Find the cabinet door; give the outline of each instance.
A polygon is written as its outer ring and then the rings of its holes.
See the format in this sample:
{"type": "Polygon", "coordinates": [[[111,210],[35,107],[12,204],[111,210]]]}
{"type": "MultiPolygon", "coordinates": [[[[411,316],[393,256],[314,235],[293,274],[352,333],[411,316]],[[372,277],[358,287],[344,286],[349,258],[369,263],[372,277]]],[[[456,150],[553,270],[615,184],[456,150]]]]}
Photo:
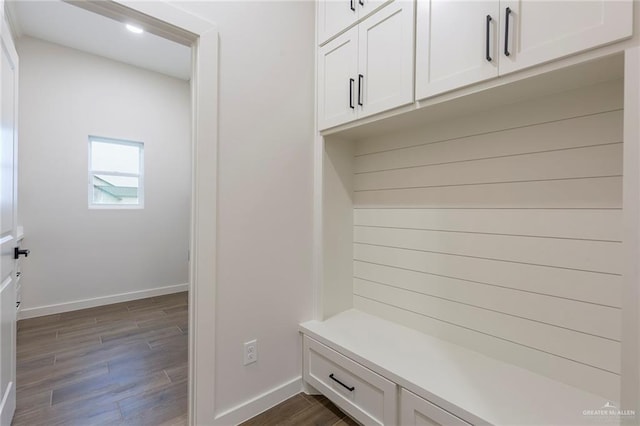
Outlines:
{"type": "Polygon", "coordinates": [[[369,15],[373,13],[389,2],[394,0],[356,0],[358,3],[359,15],[359,19],[364,19],[369,15]]]}
{"type": "Polygon", "coordinates": [[[358,118],[364,117],[413,102],[414,41],[414,3],[409,1],[394,1],[358,25],[359,33],[358,65],[359,73],[357,77],[358,95],[358,118]]]}
{"type": "Polygon", "coordinates": [[[504,0],[500,2],[501,12],[500,50],[501,54],[499,69],[500,74],[504,74],[619,40],[632,35],[632,13],[633,5],[631,0],[598,0],[582,1],[560,0],[551,1],[529,0],[504,0]]]}
{"type": "Polygon", "coordinates": [[[480,1],[418,0],[416,35],[416,98],[420,99],[487,79],[498,76],[498,22],[500,6],[498,0],[480,1]]]}
{"type": "Polygon", "coordinates": [[[356,119],[356,99],[358,44],[357,40],[358,36],[357,26],[318,49],[319,54],[318,61],[318,125],[321,130],[356,119]]]}
{"type": "Polygon", "coordinates": [[[400,424],[404,426],[471,426],[470,424],[437,406],[402,388],[400,395],[400,424]]]}
{"type": "Polygon", "coordinates": [[[317,16],[318,42],[321,44],[353,24],[358,20],[360,3],[359,5],[357,0],[319,0],[317,7],[317,16]]]}

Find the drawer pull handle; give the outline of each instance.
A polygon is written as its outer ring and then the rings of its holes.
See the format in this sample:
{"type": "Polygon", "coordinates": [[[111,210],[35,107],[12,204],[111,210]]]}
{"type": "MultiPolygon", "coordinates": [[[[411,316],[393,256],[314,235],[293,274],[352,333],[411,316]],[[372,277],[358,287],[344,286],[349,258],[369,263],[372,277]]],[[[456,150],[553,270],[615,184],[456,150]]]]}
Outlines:
{"type": "Polygon", "coordinates": [[[334,377],[334,375],[333,373],[329,375],[330,378],[345,388],[351,392],[355,391],[355,387],[350,387],[345,384],[338,379],[334,377]]]}

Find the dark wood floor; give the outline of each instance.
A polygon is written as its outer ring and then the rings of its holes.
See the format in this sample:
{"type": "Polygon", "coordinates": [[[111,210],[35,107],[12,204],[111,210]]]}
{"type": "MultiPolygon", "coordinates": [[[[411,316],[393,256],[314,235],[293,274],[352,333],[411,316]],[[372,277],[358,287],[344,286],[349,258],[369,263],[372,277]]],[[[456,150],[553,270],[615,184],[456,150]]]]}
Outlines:
{"type": "Polygon", "coordinates": [[[300,393],[257,416],[241,424],[241,426],[312,426],[357,426],[358,424],[342,412],[324,396],[317,396],[300,393]]]}
{"type": "MultiPolygon", "coordinates": [[[[188,335],[187,292],[18,321],[17,368],[17,407],[13,422],[13,426],[96,425],[187,425],[187,341],[188,335]]],[[[242,426],[268,426],[283,425],[351,426],[358,425],[323,396],[312,396],[301,393],[246,422],[242,426]]]]}
{"type": "Polygon", "coordinates": [[[187,399],[187,317],[187,293],[179,293],[20,321],[18,322],[17,351],[17,407],[13,425],[74,425],[83,426],[100,424],[121,425],[186,425],[187,399]]]}

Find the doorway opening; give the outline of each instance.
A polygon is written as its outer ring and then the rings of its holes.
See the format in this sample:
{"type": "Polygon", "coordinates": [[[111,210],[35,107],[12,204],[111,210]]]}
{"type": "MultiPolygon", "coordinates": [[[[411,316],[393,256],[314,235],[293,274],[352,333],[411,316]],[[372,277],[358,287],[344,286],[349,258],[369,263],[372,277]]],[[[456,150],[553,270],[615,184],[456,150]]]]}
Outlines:
{"type": "MultiPolygon", "coordinates": [[[[92,319],[97,324],[99,315],[105,323],[109,310],[124,307],[130,312],[137,310],[144,311],[143,305],[163,305],[163,315],[177,314],[181,310],[186,311],[187,299],[189,303],[188,319],[173,328],[189,334],[188,343],[185,347],[189,368],[185,365],[179,373],[162,370],[166,377],[173,382],[172,373],[178,374],[173,378],[181,376],[185,385],[183,402],[189,401],[188,407],[190,423],[197,423],[199,419],[212,419],[213,369],[209,364],[213,356],[213,314],[206,314],[202,307],[207,307],[206,311],[213,311],[215,288],[215,223],[217,144],[217,35],[214,25],[166,4],[140,4],[128,8],[117,2],[78,2],[73,4],[101,15],[125,23],[137,30],[141,29],[188,46],[192,56],[190,76],[191,87],[187,91],[187,102],[191,115],[186,121],[190,136],[186,136],[190,150],[187,163],[191,166],[188,189],[182,203],[171,197],[169,188],[177,182],[166,183],[165,194],[155,194],[156,201],[163,201],[162,195],[174,204],[183,204],[186,208],[186,248],[183,260],[186,264],[186,282],[174,285],[189,291],[189,295],[164,290],[143,300],[126,296],[116,304],[110,304],[110,308],[101,308],[105,311],[92,319]],[[204,339],[197,338],[200,329],[208,330],[204,339]],[[207,405],[197,403],[201,397],[207,400],[207,405]],[[201,371],[196,382],[195,371],[201,371]],[[206,120],[199,119],[206,116],[206,120]]],[[[144,210],[148,209],[152,203],[150,157],[145,162],[146,183],[144,210]]],[[[107,181],[104,187],[119,195],[131,189],[126,185],[107,181]]],[[[160,340],[146,343],[149,348],[165,343],[168,347],[177,343],[168,336],[155,336],[160,340]]],[[[40,311],[33,310],[34,313],[64,316],[63,312],[55,313],[55,304],[40,306],[40,311]]],[[[127,135],[95,131],[91,133],[107,138],[141,139],[127,135]]],[[[74,325],[67,325],[67,331],[80,339],[82,320],[78,319],[74,325]]],[[[83,302],[74,307],[88,307],[96,304],[89,298],[76,297],[75,301],[83,302]]],[[[168,155],[174,163],[164,167],[165,174],[170,175],[175,171],[176,156],[168,155]]],[[[92,106],[108,116],[100,100],[96,99],[92,106]]],[[[141,141],[144,145],[144,156],[150,156],[151,142],[141,141]]],[[[122,328],[119,336],[125,341],[134,339],[122,328]]],[[[127,327],[118,316],[112,312],[112,322],[121,321],[120,326],[127,327]]],[[[127,107],[128,95],[121,96],[123,109],[127,107]]],[[[113,225],[109,228],[112,236],[118,231],[118,227],[113,225]]],[[[156,227],[158,235],[171,227],[156,227]]],[[[25,228],[26,240],[30,241],[28,224],[25,228]]],[[[76,79],[87,80],[91,75],[87,73],[76,79]]],[[[157,106],[151,97],[147,108],[157,106]]],[[[178,416],[186,422],[187,418],[186,412],[178,416]]],[[[63,190],[71,191],[74,184],[69,187],[62,185],[63,190]]],[[[98,336],[102,344],[110,339],[98,336]]],[[[149,310],[149,317],[160,315],[149,310]]],[[[114,274],[118,273],[117,266],[112,264],[114,274]]],[[[108,259],[97,257],[105,263],[110,263],[108,259]]],[[[49,362],[44,357],[38,360],[43,363],[49,362]]],[[[93,233],[89,232],[84,236],[90,239],[93,233]]],[[[59,391],[59,398],[63,399],[64,392],[59,391]]],[[[25,304],[24,312],[28,312],[29,305],[25,304]]],[[[107,371],[117,368],[107,365],[107,371]]],[[[122,215],[130,212],[120,211],[116,213],[122,215]]],[[[67,387],[65,392],[72,392],[72,388],[67,387]]],[[[60,158],[52,157],[52,163],[60,158]]],[[[52,123],[52,129],[59,123],[52,123]]],[[[131,369],[131,361],[126,367],[131,369]]],[[[32,325],[38,323],[34,318],[32,325]]],[[[99,352],[107,350],[104,346],[99,352]]],[[[155,153],[163,151],[157,148],[155,153]]],[[[153,245],[152,251],[159,245],[153,245]]],[[[122,86],[122,79],[117,85],[122,86]]],[[[28,271],[25,267],[25,277],[28,271]]]]}

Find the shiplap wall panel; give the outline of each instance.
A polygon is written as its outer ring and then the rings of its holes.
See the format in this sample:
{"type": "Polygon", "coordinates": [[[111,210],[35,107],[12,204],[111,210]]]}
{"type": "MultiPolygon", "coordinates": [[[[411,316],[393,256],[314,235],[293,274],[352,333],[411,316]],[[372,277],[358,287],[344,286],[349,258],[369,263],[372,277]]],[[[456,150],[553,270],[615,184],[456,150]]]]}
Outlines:
{"type": "Polygon", "coordinates": [[[536,293],[616,307],[621,307],[622,280],[619,275],[599,274],[583,271],[507,262],[499,263],[492,260],[445,255],[441,254],[368,245],[354,244],[354,260],[449,277],[536,293]]]}
{"type": "MultiPolygon", "coordinates": [[[[583,364],[541,351],[536,350],[482,333],[471,330],[418,314],[383,303],[354,295],[354,308],[358,309],[397,323],[478,351],[494,358],[501,359],[582,389],[591,390],[594,394],[602,395],[614,401],[619,400],[620,388],[620,375],[596,368],[587,367],[583,364]]],[[[488,386],[485,382],[480,386],[488,386]]]]}
{"type": "Polygon", "coordinates": [[[392,300],[395,307],[437,319],[444,322],[480,332],[539,350],[550,353],[614,373],[620,373],[620,342],[545,324],[501,313],[433,297],[371,282],[354,279],[354,295],[374,300],[392,300]],[[583,348],[590,348],[586,352],[583,348]]]}
{"type": "Polygon", "coordinates": [[[590,241],[571,239],[561,239],[470,233],[458,233],[423,230],[355,226],[354,231],[354,243],[431,252],[455,256],[475,257],[503,262],[513,262],[581,270],[611,274],[621,274],[622,266],[622,248],[620,243],[614,242],[590,241]]]}
{"type": "Polygon", "coordinates": [[[410,130],[403,134],[397,133],[367,139],[357,142],[355,148],[355,156],[387,151],[441,141],[488,133],[496,133],[507,130],[553,122],[607,112],[620,111],[623,107],[623,81],[619,80],[595,85],[586,90],[579,89],[540,98],[521,103],[488,110],[484,112],[436,123],[429,124],[428,132],[421,130],[410,130]]]}
{"type": "Polygon", "coordinates": [[[597,210],[519,209],[414,209],[361,209],[354,210],[354,224],[360,226],[376,226],[394,228],[436,230],[460,232],[549,237],[622,242],[622,211],[615,209],[597,210]]]}
{"type": "Polygon", "coordinates": [[[490,354],[612,399],[618,395],[620,365],[621,314],[622,100],[622,83],[614,81],[508,106],[398,134],[377,136],[355,143],[353,197],[354,306],[490,354]]]}
{"type": "Polygon", "coordinates": [[[605,306],[587,302],[577,303],[573,300],[469,281],[453,278],[356,261],[354,265],[354,279],[374,282],[414,292],[507,314],[578,331],[619,341],[621,324],[620,310],[615,307],[605,306]]]}
{"type": "Polygon", "coordinates": [[[448,208],[591,208],[599,209],[608,208],[622,209],[622,177],[606,177],[604,178],[587,178],[547,181],[468,185],[456,186],[355,192],[353,198],[355,207],[390,207],[405,208],[409,207],[448,208]]]}
{"type": "Polygon", "coordinates": [[[590,177],[613,176],[622,176],[622,143],[608,145],[576,148],[564,150],[476,160],[424,166],[355,174],[354,187],[355,192],[386,189],[422,188],[444,186],[512,182],[542,181],[590,177]]]}
{"type": "Polygon", "coordinates": [[[397,149],[355,157],[354,168],[356,174],[370,171],[420,166],[426,164],[439,164],[451,162],[549,151],[622,142],[622,125],[623,115],[621,109],[611,112],[585,116],[561,121],[556,121],[498,132],[485,133],[451,140],[428,142],[411,148],[397,149]]]}

